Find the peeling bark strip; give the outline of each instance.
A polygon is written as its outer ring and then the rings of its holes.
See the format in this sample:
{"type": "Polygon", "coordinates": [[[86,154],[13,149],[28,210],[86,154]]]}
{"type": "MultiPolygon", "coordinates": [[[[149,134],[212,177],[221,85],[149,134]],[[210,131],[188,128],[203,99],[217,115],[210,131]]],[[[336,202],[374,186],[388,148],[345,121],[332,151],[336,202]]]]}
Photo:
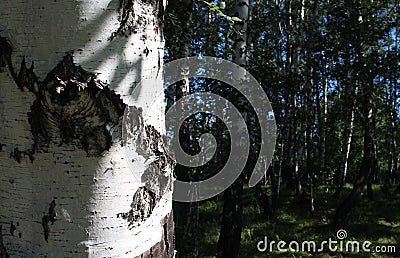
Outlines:
{"type": "Polygon", "coordinates": [[[164,228],[162,237],[160,242],[159,242],[153,246],[147,251],[139,256],[134,257],[137,258],[141,258],[160,257],[167,258],[174,257],[175,242],[174,233],[174,229],[173,212],[172,212],[165,216],[161,222],[164,228]]]}
{"type": "MultiPolygon", "coordinates": [[[[124,113],[125,121],[123,130],[125,138],[123,139],[126,149],[131,149],[145,158],[145,162],[146,168],[141,177],[141,182],[145,183],[145,186],[138,189],[133,198],[130,211],[120,214],[123,218],[129,221],[130,228],[137,222],[143,222],[150,216],[156,204],[165,193],[172,190],[172,175],[175,162],[171,156],[167,148],[167,139],[162,136],[153,126],[149,125],[144,126],[143,114],[142,108],[134,106],[129,106],[124,113]]],[[[134,163],[135,159],[130,162],[134,163]]]]}
{"type": "MultiPolygon", "coordinates": [[[[167,146],[168,144],[168,139],[155,129],[154,126],[148,125],[144,125],[144,122],[142,114],[142,108],[134,106],[131,106],[126,109],[124,116],[125,116],[125,122],[123,130],[124,137],[123,141],[127,149],[131,149],[135,151],[146,159],[147,170],[143,174],[141,180],[146,183],[146,187],[154,192],[159,196],[162,196],[167,190],[171,190],[171,184],[173,167],[175,166],[175,162],[167,146]]],[[[132,162],[136,162],[133,159],[132,162]]]]}
{"type": "Polygon", "coordinates": [[[3,243],[2,229],[2,225],[0,225],[0,258],[9,258],[9,256],[3,243]]]}
{"type": "Polygon", "coordinates": [[[149,125],[145,126],[145,131],[147,138],[147,153],[143,156],[148,160],[152,161],[144,172],[141,179],[145,184],[147,188],[152,190],[156,195],[158,199],[157,200],[167,192],[172,190],[173,169],[175,165],[175,162],[167,148],[167,138],[163,137],[153,126],[149,125]]]}
{"type": "Polygon", "coordinates": [[[141,178],[141,181],[145,183],[145,186],[138,189],[133,198],[130,212],[119,214],[118,215],[129,221],[129,226],[134,226],[135,222],[143,222],[150,216],[156,204],[165,193],[172,190],[172,169],[175,164],[166,147],[166,141],[158,131],[154,127],[149,125],[143,130],[143,119],[141,116],[140,108],[132,107],[132,112],[138,116],[133,117],[132,124],[129,126],[134,136],[135,148],[139,154],[146,158],[146,162],[148,165],[141,178]]]}
{"type": "Polygon", "coordinates": [[[44,237],[46,242],[48,242],[49,234],[50,230],[49,229],[49,223],[50,221],[52,226],[53,225],[55,221],[56,215],[55,208],[56,204],[54,199],[49,206],[48,214],[44,215],[42,218],[42,225],[44,232],[44,237]]]}

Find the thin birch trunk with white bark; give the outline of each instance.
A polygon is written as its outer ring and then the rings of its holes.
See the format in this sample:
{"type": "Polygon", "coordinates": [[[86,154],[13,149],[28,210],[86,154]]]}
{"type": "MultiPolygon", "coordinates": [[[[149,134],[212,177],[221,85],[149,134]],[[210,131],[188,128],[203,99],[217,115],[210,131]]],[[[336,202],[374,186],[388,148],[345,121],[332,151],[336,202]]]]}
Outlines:
{"type": "MultiPolygon", "coordinates": [[[[337,190],[335,191],[334,196],[338,196],[341,192],[342,191],[347,179],[347,176],[349,164],[349,159],[351,150],[351,146],[353,139],[354,122],[355,118],[355,107],[351,105],[351,109],[350,120],[344,131],[345,142],[344,143],[342,149],[342,155],[340,164],[339,169],[339,186],[337,190]]],[[[358,87],[356,87],[354,93],[357,97],[358,91],[358,87]]]]}
{"type": "MultiPolygon", "coordinates": [[[[239,257],[241,237],[243,222],[243,197],[244,174],[241,174],[231,186],[224,191],[224,204],[222,217],[220,234],[217,246],[217,257],[239,257]]],[[[242,21],[235,24],[236,37],[235,42],[235,63],[240,66],[246,68],[248,65],[248,48],[247,27],[250,15],[249,11],[249,7],[251,4],[249,0],[235,0],[235,16],[239,17],[242,21]]],[[[234,76],[239,80],[245,80],[248,75],[244,72],[242,73],[235,73],[234,76]]],[[[243,107],[245,104],[245,100],[240,96],[237,101],[238,105],[243,107]]],[[[247,120],[247,114],[245,110],[242,114],[243,119],[247,120]]],[[[239,144],[238,140],[235,144],[239,144]]]]}
{"type": "MultiPolygon", "coordinates": [[[[172,177],[173,161],[168,159],[167,153],[154,148],[163,144],[162,135],[164,130],[163,107],[150,118],[139,108],[130,108],[127,113],[136,119],[131,129],[138,130],[137,139],[141,144],[134,153],[134,159],[126,155],[122,139],[122,122],[126,105],[131,99],[131,91],[156,92],[162,89],[162,85],[139,85],[140,81],[156,70],[162,69],[163,47],[161,19],[165,3],[158,1],[122,0],[32,1],[9,1],[1,0],[0,16],[0,136],[1,147],[0,158],[0,254],[12,257],[127,257],[143,256],[168,257],[173,256],[173,223],[171,214],[172,206],[171,198],[165,198],[172,195],[172,177]],[[154,192],[144,178],[160,168],[164,176],[170,178],[167,185],[154,192]],[[151,163],[148,158],[155,155],[151,163]]],[[[152,101],[150,94],[140,94],[135,103],[152,101]]]]}

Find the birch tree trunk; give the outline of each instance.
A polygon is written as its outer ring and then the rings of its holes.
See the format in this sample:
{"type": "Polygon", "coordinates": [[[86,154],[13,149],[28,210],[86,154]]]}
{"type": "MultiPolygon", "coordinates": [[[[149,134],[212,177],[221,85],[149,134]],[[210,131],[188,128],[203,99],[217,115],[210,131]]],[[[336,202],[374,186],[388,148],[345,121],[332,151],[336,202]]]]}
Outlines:
{"type": "Polygon", "coordinates": [[[148,117],[143,107],[139,106],[126,108],[133,90],[140,93],[133,103],[144,103],[153,99],[148,93],[162,91],[162,84],[147,85],[138,83],[153,72],[162,69],[163,48],[162,21],[165,2],[157,0],[103,0],[47,1],[43,0],[11,1],[2,0],[0,11],[0,138],[1,146],[0,163],[0,257],[151,257],[172,257],[174,248],[173,238],[172,201],[172,178],[173,162],[163,147],[164,119],[163,103],[156,103],[158,113],[148,117]],[[128,130],[136,132],[134,140],[139,143],[133,151],[134,157],[126,155],[122,134],[124,114],[131,118],[128,130]],[[157,173],[168,179],[162,183],[157,173]]]}
{"type": "MultiPolygon", "coordinates": [[[[339,196],[346,182],[349,164],[349,160],[353,135],[355,115],[355,108],[352,104],[351,109],[351,111],[349,125],[345,125],[344,136],[345,141],[342,147],[342,158],[339,167],[339,185],[333,196],[335,197],[339,196]]],[[[357,96],[358,92],[358,87],[356,87],[355,90],[354,95],[357,96]]]]}
{"type": "MultiPolygon", "coordinates": [[[[240,246],[243,223],[243,198],[244,174],[242,173],[231,186],[224,191],[224,201],[223,210],[220,233],[217,245],[217,257],[239,257],[240,253],[240,246]]],[[[240,23],[235,24],[236,33],[235,46],[235,63],[242,67],[248,67],[248,42],[247,27],[250,15],[249,10],[250,4],[250,0],[235,0],[235,15],[242,20],[240,23]]],[[[237,101],[239,106],[245,104],[243,97],[239,97],[237,101]]],[[[243,79],[248,75],[244,74],[234,74],[238,78],[243,79]]],[[[248,115],[246,111],[242,112],[242,117],[246,120],[248,115]]],[[[234,144],[240,144],[237,140],[234,144]]]]}

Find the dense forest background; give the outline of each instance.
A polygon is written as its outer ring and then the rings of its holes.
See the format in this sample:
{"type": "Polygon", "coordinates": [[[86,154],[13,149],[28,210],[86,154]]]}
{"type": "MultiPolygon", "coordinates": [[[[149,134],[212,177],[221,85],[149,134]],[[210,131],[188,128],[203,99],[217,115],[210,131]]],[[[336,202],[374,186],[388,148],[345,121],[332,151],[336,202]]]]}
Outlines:
{"type": "MultiPolygon", "coordinates": [[[[195,78],[180,82],[166,89],[167,105],[188,94],[205,91],[218,94],[229,100],[245,115],[251,141],[250,155],[243,174],[225,193],[205,201],[194,203],[174,203],[176,227],[176,247],[179,257],[254,257],[277,256],[288,257],[288,253],[260,253],[256,244],[266,236],[271,240],[311,240],[320,241],[336,236],[337,229],[346,229],[349,239],[368,240],[376,244],[393,244],[400,252],[400,197],[399,130],[400,116],[399,1],[341,0],[302,1],[280,0],[269,1],[251,0],[226,1],[174,0],[169,2],[165,18],[166,61],[192,56],[213,56],[232,61],[246,68],[260,83],[272,104],[277,127],[277,139],[274,157],[261,182],[253,188],[248,188],[247,183],[259,151],[260,129],[253,110],[240,93],[218,81],[195,78]]],[[[175,173],[179,180],[198,181],[217,173],[229,155],[231,141],[226,126],[217,118],[205,113],[199,113],[190,117],[180,129],[183,149],[192,154],[199,152],[198,138],[204,133],[211,132],[217,140],[218,148],[212,160],[202,167],[190,168],[177,165],[175,173]]],[[[341,252],[331,253],[319,254],[322,257],[342,257],[350,254],[341,252]]],[[[293,257],[302,257],[310,254],[297,252],[289,254],[293,257]]],[[[381,257],[385,254],[365,254],[365,257],[381,257]]],[[[361,254],[351,254],[357,258],[361,254]]]]}

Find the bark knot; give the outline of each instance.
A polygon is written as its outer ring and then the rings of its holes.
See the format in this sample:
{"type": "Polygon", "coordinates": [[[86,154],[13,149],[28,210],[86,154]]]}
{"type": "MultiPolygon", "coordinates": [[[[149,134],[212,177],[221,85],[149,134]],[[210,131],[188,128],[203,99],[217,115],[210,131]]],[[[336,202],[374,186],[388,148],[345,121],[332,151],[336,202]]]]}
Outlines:
{"type": "Polygon", "coordinates": [[[33,70],[33,65],[29,68],[26,67],[25,60],[22,61],[20,72],[16,77],[16,81],[21,90],[28,89],[36,95],[36,99],[31,107],[31,111],[28,115],[35,141],[35,150],[45,150],[52,144],[72,144],[82,148],[87,152],[88,156],[98,156],[104,151],[110,148],[112,142],[112,138],[107,128],[111,128],[120,124],[125,105],[117,94],[113,92],[93,74],[74,64],[71,51],[63,59],[52,71],[50,71],[44,81],[39,81],[33,70]]]}

